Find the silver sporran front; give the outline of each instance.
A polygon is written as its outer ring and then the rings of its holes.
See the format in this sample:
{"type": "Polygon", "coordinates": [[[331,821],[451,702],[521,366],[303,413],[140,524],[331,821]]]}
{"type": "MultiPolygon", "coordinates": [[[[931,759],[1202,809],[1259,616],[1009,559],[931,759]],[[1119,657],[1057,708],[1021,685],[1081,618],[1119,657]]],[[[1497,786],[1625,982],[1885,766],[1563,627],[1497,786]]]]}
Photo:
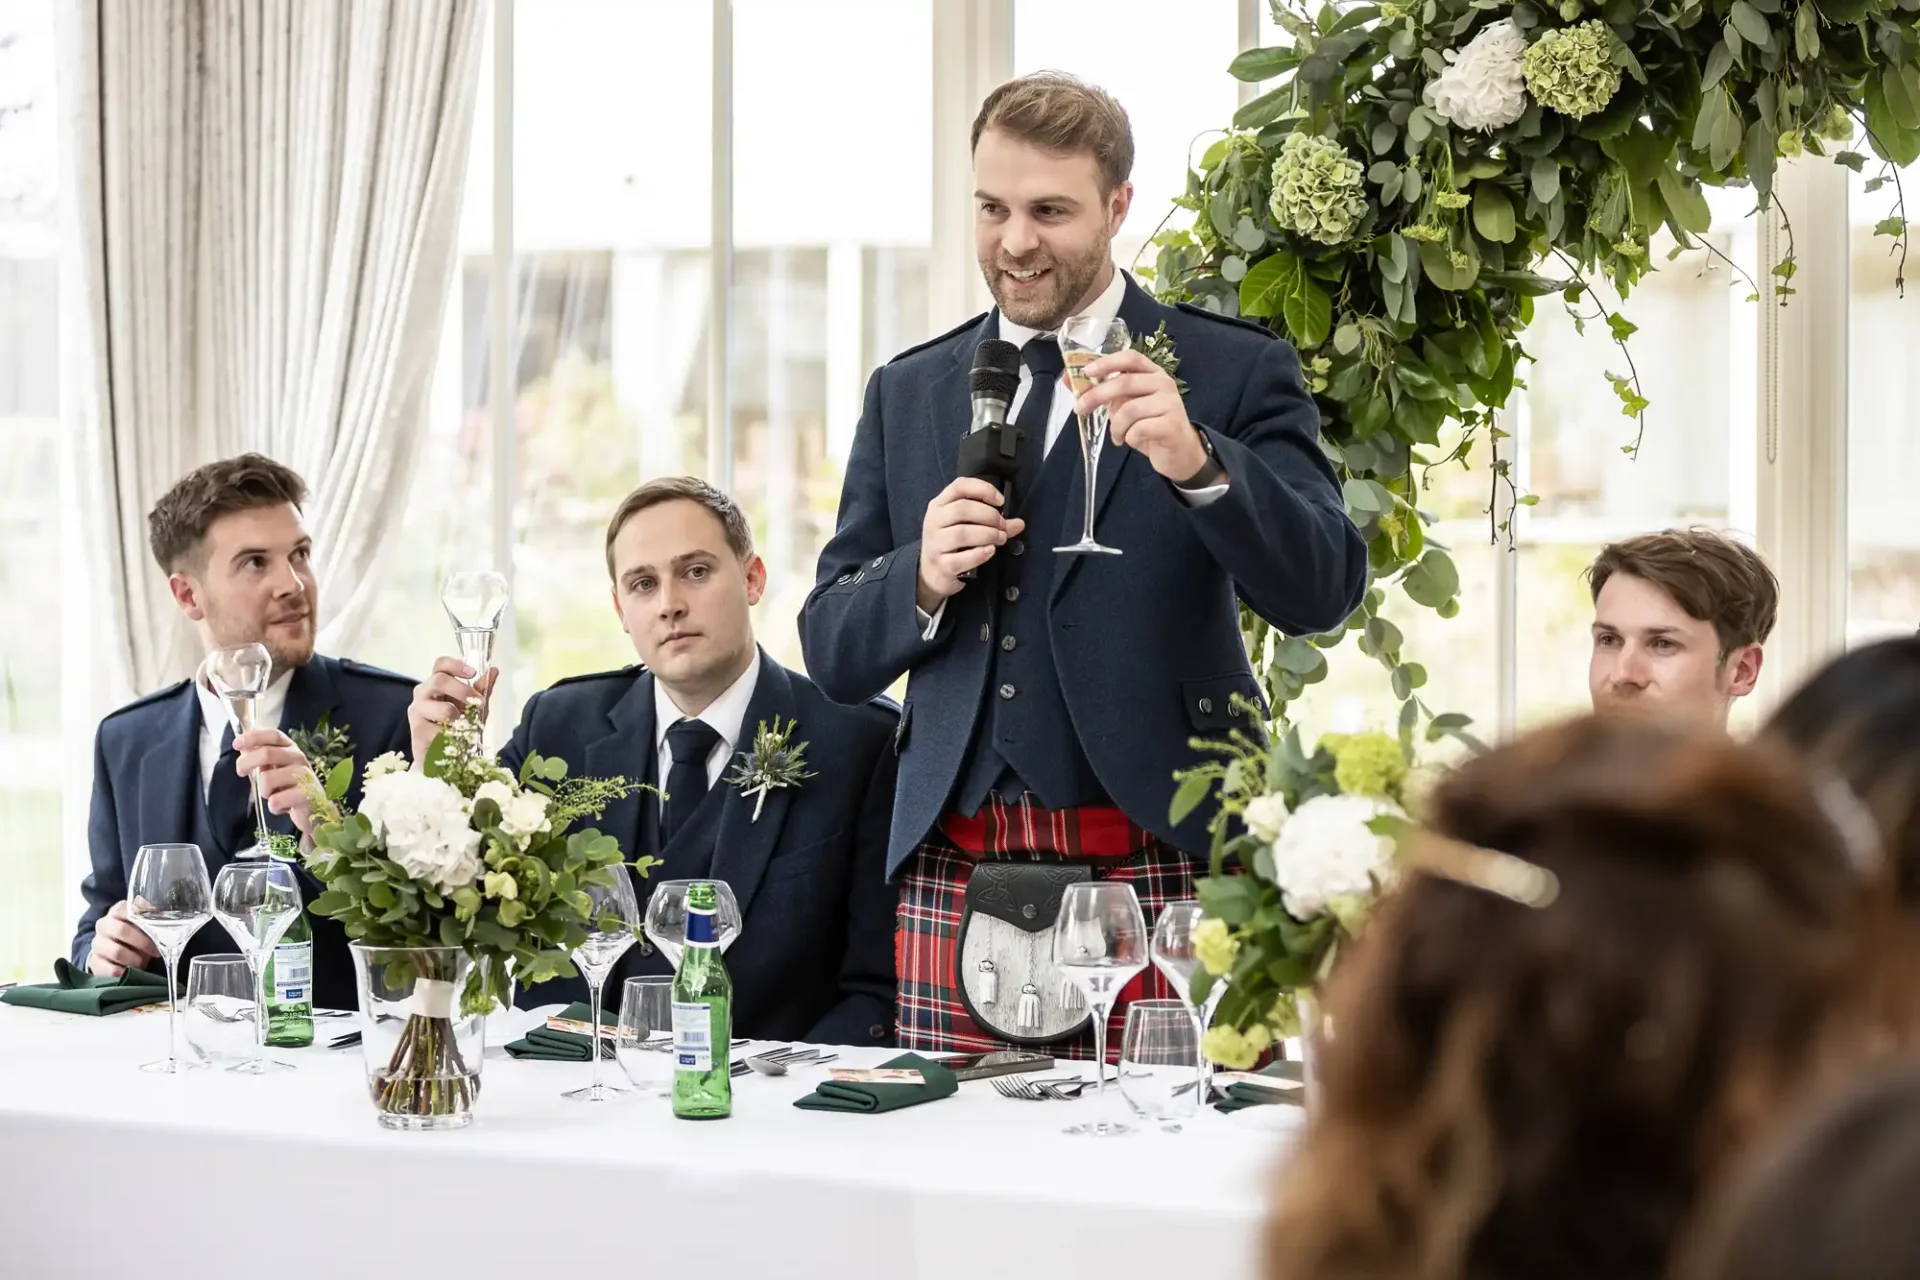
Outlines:
{"type": "Polygon", "coordinates": [[[1084,865],[984,861],[976,864],[967,884],[964,909],[955,942],[955,982],[968,1013],[985,1032],[1015,1045],[1046,1045],[1069,1039],[1089,1026],[1089,1012],[1083,993],[1053,961],[1054,926],[1067,885],[1092,880],[1092,870],[1084,865]]]}

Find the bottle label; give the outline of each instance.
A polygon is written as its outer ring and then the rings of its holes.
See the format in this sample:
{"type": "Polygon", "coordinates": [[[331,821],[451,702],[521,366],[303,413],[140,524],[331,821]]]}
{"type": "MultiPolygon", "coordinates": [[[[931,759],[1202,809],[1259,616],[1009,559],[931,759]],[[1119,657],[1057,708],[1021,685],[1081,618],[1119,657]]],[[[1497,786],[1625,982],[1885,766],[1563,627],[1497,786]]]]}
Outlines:
{"type": "Polygon", "coordinates": [[[284,943],[276,946],[272,958],[274,974],[273,981],[272,1002],[276,1004],[306,1004],[311,1000],[312,942],[284,943]]]}
{"type": "Polygon", "coordinates": [[[712,1070],[712,1005],[707,1002],[688,1002],[674,1001],[672,1009],[676,1070],[703,1073],[712,1070]]]}
{"type": "Polygon", "coordinates": [[[688,906],[685,933],[685,944],[689,947],[717,947],[714,910],[688,906]]]}

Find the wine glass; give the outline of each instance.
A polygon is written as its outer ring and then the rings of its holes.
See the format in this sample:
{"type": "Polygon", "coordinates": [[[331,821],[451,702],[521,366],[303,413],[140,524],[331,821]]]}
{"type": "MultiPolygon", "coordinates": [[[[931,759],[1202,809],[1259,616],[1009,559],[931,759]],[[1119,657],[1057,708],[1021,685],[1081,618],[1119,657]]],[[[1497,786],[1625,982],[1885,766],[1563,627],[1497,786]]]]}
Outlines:
{"type": "Polygon", "coordinates": [[[197,1061],[181,1059],[178,1052],[179,1016],[177,969],[179,956],[194,934],[209,920],[212,912],[212,896],[203,852],[195,844],[153,844],[139,848],[128,884],[128,917],[150,937],[163,959],[169,991],[169,1038],[167,1059],[142,1065],[141,1071],[171,1074],[202,1065],[197,1061]]]}
{"type": "Polygon", "coordinates": [[[1211,1066],[1198,1046],[1211,1022],[1215,1009],[1226,989],[1226,977],[1222,975],[1215,978],[1203,1002],[1197,1006],[1191,996],[1192,979],[1199,968],[1199,960],[1194,948],[1193,933],[1203,916],[1200,904],[1192,899],[1168,903],[1161,911],[1155,925],[1152,941],[1152,961],[1175,991],[1195,1022],[1196,1050],[1199,1054],[1201,1100],[1211,1099],[1211,1066]]]}
{"type": "MultiPolygon", "coordinates": [[[[678,969],[685,938],[687,891],[693,880],[665,880],[653,886],[648,900],[644,929],[647,938],[658,947],[673,968],[678,969]]],[[[715,916],[716,939],[723,955],[742,930],[742,919],[736,897],[726,881],[712,881],[716,895],[715,916]]]]}
{"type": "Polygon", "coordinates": [[[662,975],[645,975],[626,979],[615,1038],[615,1055],[630,1083],[641,1093],[669,1094],[672,1076],[672,978],[662,975]]]}
{"type": "MultiPolygon", "coordinates": [[[[1066,887],[1053,933],[1053,955],[1056,965],[1084,992],[1096,1033],[1098,1092],[1098,1115],[1105,1116],[1107,1023],[1118,993],[1149,963],[1149,937],[1138,898],[1130,884],[1110,881],[1075,883],[1066,887]]],[[[1101,1119],[1067,1128],[1068,1135],[1115,1136],[1132,1132],[1131,1127],[1101,1119]]]]}
{"type": "Polygon", "coordinates": [[[573,1101],[602,1102],[627,1093],[626,1089],[601,1083],[601,1012],[604,981],[622,954],[636,942],[636,930],[641,918],[631,876],[624,864],[609,868],[612,883],[582,885],[592,904],[586,939],[572,950],[572,957],[589,984],[592,1022],[591,1079],[589,1086],[565,1092],[562,1096],[573,1101]]]}
{"type": "MultiPolygon", "coordinates": [[[[509,599],[509,588],[504,575],[490,570],[468,570],[450,574],[442,586],[441,601],[454,629],[461,658],[474,673],[471,683],[477,684],[489,670],[496,636],[509,599]]],[[[483,699],[482,712],[484,716],[486,703],[483,699]]]]}
{"type": "MultiPolygon", "coordinates": [[[[1101,357],[1130,348],[1132,338],[1124,320],[1081,316],[1066,319],[1056,336],[1064,361],[1064,377],[1076,398],[1094,386],[1084,367],[1101,357]]],[[[1098,461],[1108,430],[1108,412],[1101,406],[1091,416],[1075,413],[1083,457],[1085,481],[1085,528],[1080,542],[1054,549],[1057,554],[1123,554],[1119,549],[1100,544],[1094,537],[1095,500],[1098,461]]]]}
{"type": "MultiPolygon", "coordinates": [[[[265,691],[271,681],[272,660],[264,644],[251,643],[215,650],[209,657],[207,667],[208,682],[225,704],[235,737],[248,732],[254,727],[254,699],[265,691]]],[[[242,856],[251,858],[265,856],[268,850],[265,840],[267,828],[257,772],[249,779],[256,820],[256,844],[242,856]]]]}
{"type": "Polygon", "coordinates": [[[234,1073],[257,1075],[292,1069],[291,1064],[267,1059],[265,1054],[267,1023],[264,978],[266,964],[284,933],[301,912],[302,900],[292,866],[279,858],[240,859],[223,866],[214,880],[212,910],[244,954],[254,981],[255,1013],[255,1045],[253,1059],[229,1068],[234,1073]]]}
{"type": "Polygon", "coordinates": [[[1180,1122],[1197,1111],[1202,1083],[1198,1062],[1196,1025],[1188,1007],[1182,1000],[1136,1000],[1128,1006],[1118,1067],[1118,1086],[1123,1097],[1139,1117],[1159,1122],[1165,1132],[1180,1132],[1180,1122]]]}
{"type": "Polygon", "coordinates": [[[191,960],[186,987],[185,1031],[187,1043],[198,1056],[201,1065],[241,1062],[250,1057],[256,1019],[252,978],[245,958],[237,955],[201,955],[191,960]]]}

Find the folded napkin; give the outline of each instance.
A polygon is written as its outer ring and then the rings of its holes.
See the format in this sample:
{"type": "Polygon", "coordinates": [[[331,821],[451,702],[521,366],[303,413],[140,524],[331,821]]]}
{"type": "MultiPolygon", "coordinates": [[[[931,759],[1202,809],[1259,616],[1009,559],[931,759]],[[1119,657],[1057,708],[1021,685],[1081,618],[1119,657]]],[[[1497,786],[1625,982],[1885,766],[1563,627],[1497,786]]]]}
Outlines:
{"type": "Polygon", "coordinates": [[[880,1065],[884,1068],[907,1069],[920,1071],[926,1083],[920,1085],[897,1083],[850,1083],[828,1079],[820,1084],[815,1092],[797,1100],[794,1106],[804,1109],[841,1112],[887,1112],[948,1097],[956,1092],[958,1083],[952,1071],[936,1062],[908,1052],[880,1065]]]}
{"type": "MultiPolygon", "coordinates": [[[[1284,1105],[1304,1105],[1304,1088],[1284,1092],[1236,1082],[1228,1087],[1224,1098],[1214,1104],[1217,1112],[1230,1113],[1252,1106],[1279,1104],[1284,1105]]],[[[1303,1082],[1303,1063],[1290,1061],[1276,1061],[1255,1074],[1280,1080],[1298,1083],[1303,1082]]]]}
{"type": "Polygon", "coordinates": [[[120,978],[92,975],[76,968],[65,958],[55,961],[55,983],[17,986],[0,993],[0,1002],[90,1016],[102,1016],[138,1007],[166,1002],[168,995],[165,975],[130,968],[120,978]]]}
{"type": "MultiPolygon", "coordinates": [[[[542,1024],[533,1028],[522,1039],[508,1043],[504,1048],[512,1058],[539,1061],[589,1062],[591,1054],[591,1035],[552,1029],[542,1024]]],[[[612,1033],[617,1025],[617,1016],[603,1009],[601,1018],[603,1059],[612,1052],[612,1033]]],[[[589,1024],[591,1019],[591,1007],[584,1003],[574,1003],[557,1015],[562,1019],[589,1024]]]]}

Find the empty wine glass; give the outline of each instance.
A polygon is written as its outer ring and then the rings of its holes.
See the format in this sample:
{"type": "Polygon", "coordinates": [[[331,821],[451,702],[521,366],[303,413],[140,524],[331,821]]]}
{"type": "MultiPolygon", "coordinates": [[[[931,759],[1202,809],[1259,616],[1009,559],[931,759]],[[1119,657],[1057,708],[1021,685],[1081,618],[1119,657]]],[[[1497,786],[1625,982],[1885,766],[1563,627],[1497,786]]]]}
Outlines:
{"type": "Polygon", "coordinates": [[[664,975],[645,975],[626,979],[615,1036],[615,1055],[630,1083],[641,1093],[666,1095],[670,1093],[674,1062],[670,1051],[673,1043],[672,1014],[672,978],[664,975]]]}
{"type": "MultiPolygon", "coordinates": [[[[225,705],[236,738],[254,728],[254,701],[271,683],[272,660],[264,644],[251,643],[215,650],[209,657],[206,669],[209,683],[225,705]]],[[[243,857],[261,857],[267,854],[266,835],[267,827],[257,772],[249,780],[256,821],[256,843],[243,857]]]]}
{"type": "Polygon", "coordinates": [[[209,920],[212,912],[212,898],[204,856],[198,846],[191,844],[154,844],[139,848],[128,884],[128,917],[150,937],[163,960],[169,991],[169,1037],[167,1058],[142,1065],[142,1071],[173,1074],[202,1064],[180,1058],[178,1049],[179,1019],[177,972],[179,955],[196,932],[209,920]]]}
{"type": "Polygon", "coordinates": [[[604,981],[622,954],[635,943],[641,917],[631,875],[623,864],[604,869],[611,873],[609,884],[590,883],[582,886],[592,903],[586,939],[572,950],[572,957],[589,984],[592,1034],[590,1085],[563,1093],[563,1098],[599,1103],[626,1093],[626,1089],[601,1083],[601,1012],[604,981]]]}
{"type": "Polygon", "coordinates": [[[454,628],[461,658],[474,673],[471,682],[481,681],[490,668],[495,639],[509,600],[509,588],[504,575],[490,570],[468,570],[450,574],[442,587],[441,602],[454,628]]]}
{"type": "Polygon", "coordinates": [[[289,1064],[268,1059],[265,1054],[267,1025],[264,979],[266,963],[284,933],[301,911],[302,900],[292,866],[277,858],[246,858],[223,865],[213,883],[212,913],[225,927],[245,957],[254,980],[255,1014],[255,1047],[252,1059],[228,1069],[240,1074],[261,1075],[294,1068],[289,1064]]]}
{"type": "Polygon", "coordinates": [[[1191,899],[1166,904],[1156,921],[1152,941],[1152,960],[1188,1010],[1196,1025],[1196,1052],[1199,1056],[1201,1100],[1210,1100],[1212,1068],[1199,1047],[1226,986],[1225,975],[1215,977],[1202,1003],[1195,1004],[1191,992],[1192,981],[1199,968],[1199,960],[1194,947],[1194,929],[1204,917],[1199,903],[1191,899]]]}
{"type": "Polygon", "coordinates": [[[1105,1120],[1107,1024],[1112,1007],[1122,988],[1149,963],[1149,937],[1140,905],[1131,884],[1110,881],[1074,883],[1065,889],[1053,935],[1054,962],[1084,992],[1096,1033],[1098,1092],[1096,1105],[1098,1116],[1094,1121],[1069,1127],[1066,1134],[1113,1137],[1132,1132],[1131,1127],[1105,1120]]]}
{"type": "Polygon", "coordinates": [[[1180,1123],[1198,1110],[1201,1082],[1195,1020],[1183,1000],[1136,1000],[1128,1006],[1118,1067],[1118,1089],[1137,1115],[1160,1123],[1166,1132],[1180,1132],[1180,1123]]]}
{"type": "MultiPolygon", "coordinates": [[[[1101,357],[1128,349],[1132,339],[1125,322],[1116,317],[1110,320],[1084,316],[1068,318],[1056,335],[1065,366],[1063,375],[1076,398],[1086,393],[1094,385],[1084,368],[1101,357]]],[[[1074,412],[1082,451],[1085,483],[1085,526],[1081,540],[1072,545],[1053,548],[1057,554],[1123,554],[1119,549],[1100,544],[1094,536],[1097,467],[1108,429],[1108,413],[1103,406],[1089,416],[1074,412]]]]}
{"type": "MultiPolygon", "coordinates": [[[[691,880],[665,880],[652,886],[649,896],[644,927],[645,935],[662,953],[677,972],[684,943],[686,920],[686,899],[691,880]]],[[[729,885],[723,881],[707,881],[713,885],[716,897],[715,926],[717,941],[723,955],[741,932],[742,920],[737,900],[729,885]]]]}

